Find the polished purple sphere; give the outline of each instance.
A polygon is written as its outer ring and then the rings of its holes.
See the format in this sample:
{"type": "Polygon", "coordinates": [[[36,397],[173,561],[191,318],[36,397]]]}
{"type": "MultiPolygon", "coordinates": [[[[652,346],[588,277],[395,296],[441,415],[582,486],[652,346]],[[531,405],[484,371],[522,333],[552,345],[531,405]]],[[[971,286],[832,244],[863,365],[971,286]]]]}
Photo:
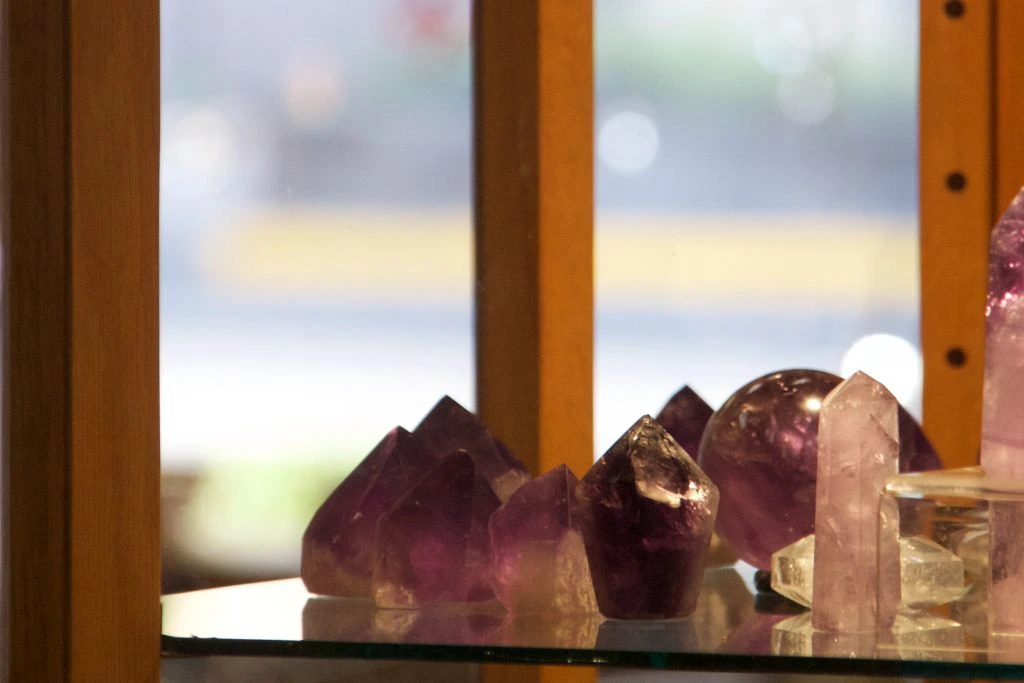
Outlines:
{"type": "Polygon", "coordinates": [[[817,461],[817,438],[819,409],[826,395],[843,380],[838,376],[822,371],[797,369],[773,373],[752,381],[734,393],[711,418],[704,433],[699,450],[699,464],[720,490],[720,504],[715,530],[739,558],[761,569],[769,569],[773,552],[814,531],[817,461]]]}
{"type": "MultiPolygon", "coordinates": [[[[819,410],[826,395],[843,380],[828,372],[805,369],[778,371],[759,378],[737,390],[711,418],[704,432],[699,449],[698,463],[720,490],[720,503],[715,530],[739,558],[760,569],[770,569],[772,553],[814,531],[817,466],[817,441],[819,410]]],[[[900,471],[921,471],[939,468],[940,461],[914,418],[901,407],[899,417],[901,442],[900,471]]]]}

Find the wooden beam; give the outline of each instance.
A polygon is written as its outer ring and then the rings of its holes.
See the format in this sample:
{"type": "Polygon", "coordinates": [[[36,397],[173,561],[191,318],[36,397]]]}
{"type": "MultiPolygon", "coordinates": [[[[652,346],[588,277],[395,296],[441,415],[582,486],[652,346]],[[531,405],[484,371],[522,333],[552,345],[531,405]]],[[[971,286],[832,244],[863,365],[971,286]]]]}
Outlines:
{"type": "Polygon", "coordinates": [[[977,464],[981,424],[981,399],[984,359],[984,303],[987,279],[988,235],[994,219],[993,134],[994,101],[993,16],[994,0],[920,0],[920,154],[921,337],[924,360],[924,426],[947,468],[977,464]]]}
{"type": "Polygon", "coordinates": [[[996,204],[994,208],[997,215],[1007,207],[1024,185],[1024,106],[1024,3],[1013,0],[997,0],[995,19],[996,47],[996,133],[996,204]]]}
{"type": "MultiPolygon", "coordinates": [[[[477,408],[483,417],[536,474],[564,462],[581,477],[593,461],[593,9],[591,0],[478,0],[474,5],[475,194],[477,408]]],[[[485,680],[595,680],[594,670],[487,666],[485,680]]]]}
{"type": "Polygon", "coordinates": [[[157,0],[86,3],[63,0],[6,0],[0,3],[0,54],[3,254],[4,258],[3,383],[3,674],[10,681],[157,681],[159,677],[159,585],[158,271],[159,41],[157,0]]]}

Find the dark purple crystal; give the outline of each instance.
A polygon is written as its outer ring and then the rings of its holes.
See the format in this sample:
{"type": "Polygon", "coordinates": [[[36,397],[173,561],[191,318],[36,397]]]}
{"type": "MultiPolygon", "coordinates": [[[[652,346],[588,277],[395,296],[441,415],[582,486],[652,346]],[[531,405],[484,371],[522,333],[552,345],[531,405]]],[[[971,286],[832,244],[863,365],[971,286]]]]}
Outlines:
{"type": "Polygon", "coordinates": [[[587,613],[596,611],[594,592],[576,512],[572,509],[578,480],[568,467],[563,464],[521,486],[501,508],[492,515],[489,524],[494,572],[494,589],[499,600],[513,614],[587,613]]]}
{"type": "Polygon", "coordinates": [[[473,459],[464,451],[459,450],[445,458],[394,504],[378,521],[376,539],[376,558],[373,575],[373,597],[378,606],[388,608],[414,608],[432,604],[486,600],[494,598],[491,586],[491,556],[487,522],[500,503],[490,487],[477,475],[473,459]]]}
{"type": "Polygon", "coordinates": [[[714,411],[696,392],[686,385],[675,394],[666,404],[658,415],[656,419],[691,457],[696,458],[701,438],[706,426],[714,411]]]}
{"type": "MultiPolygon", "coordinates": [[[[779,371],[756,379],[736,391],[713,416],[706,427],[699,450],[698,462],[720,490],[722,504],[715,530],[740,558],[759,569],[769,569],[773,552],[813,532],[816,500],[818,411],[825,396],[843,380],[828,372],[805,369],[779,371]]],[[[921,471],[938,468],[940,464],[934,450],[911,415],[900,409],[900,471],[921,471]]]]}
{"type": "Polygon", "coordinates": [[[932,445],[923,430],[912,415],[900,405],[898,409],[898,423],[900,447],[900,455],[899,466],[900,472],[920,472],[941,469],[942,464],[932,445]]]}
{"type": "Polygon", "coordinates": [[[308,590],[318,594],[356,597],[369,597],[374,554],[374,538],[378,518],[422,477],[439,460],[405,429],[396,426],[332,493],[315,513],[304,534],[302,543],[301,576],[308,590]]]}
{"type": "Polygon", "coordinates": [[[530,479],[528,470],[477,416],[446,395],[428,413],[413,432],[436,457],[444,457],[457,450],[465,450],[474,461],[478,475],[486,481],[501,501],[505,502],[518,487],[530,479]]]}
{"type": "Polygon", "coordinates": [[[635,619],[686,617],[695,610],[718,502],[718,489],[662,426],[647,415],[636,422],[594,465],[576,488],[576,495],[588,560],[600,611],[607,617],[635,619]]]}

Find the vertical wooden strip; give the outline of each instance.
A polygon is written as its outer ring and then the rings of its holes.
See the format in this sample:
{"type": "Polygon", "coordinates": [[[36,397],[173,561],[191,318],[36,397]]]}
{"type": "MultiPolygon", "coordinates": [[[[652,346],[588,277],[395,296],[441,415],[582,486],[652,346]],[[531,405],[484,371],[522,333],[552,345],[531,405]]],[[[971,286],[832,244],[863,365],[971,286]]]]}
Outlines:
{"type": "Polygon", "coordinates": [[[984,306],[989,231],[994,220],[993,135],[993,0],[966,0],[957,4],[941,0],[922,0],[920,6],[921,29],[919,122],[920,166],[921,330],[924,363],[924,426],[947,468],[977,464],[981,422],[981,399],[984,359],[984,306]]]}
{"type": "Polygon", "coordinates": [[[997,186],[995,211],[997,215],[1005,209],[1024,185],[1024,4],[1017,0],[997,0],[996,21],[996,170],[997,186]]]}
{"type": "Polygon", "coordinates": [[[67,243],[68,173],[67,165],[66,16],[63,0],[7,0],[0,3],[0,197],[3,264],[3,437],[0,522],[3,526],[2,576],[3,630],[0,644],[0,681],[66,681],[68,662],[68,616],[71,602],[67,590],[70,540],[67,523],[67,482],[69,425],[69,307],[67,243]]]}
{"type": "MultiPolygon", "coordinates": [[[[477,377],[477,403],[481,415],[536,474],[564,462],[581,477],[593,461],[593,11],[591,0],[478,0],[474,6],[475,184],[477,377]]],[[[484,680],[593,681],[597,674],[591,669],[536,667],[485,666],[484,680]]]]}
{"type": "Polygon", "coordinates": [[[159,4],[157,0],[110,0],[100,3],[73,1],[69,4],[71,223],[71,444],[70,498],[71,564],[71,669],[74,680],[119,681],[157,681],[159,677],[160,588],[159,505],[158,219],[159,153],[159,4]]]}
{"type": "Polygon", "coordinates": [[[477,403],[482,415],[536,473],[564,462],[582,475],[592,462],[593,324],[593,151],[592,8],[590,2],[538,0],[512,3],[488,0],[475,4],[476,271],[477,403]]]}
{"type": "Polygon", "coordinates": [[[159,676],[158,232],[159,78],[157,1],[113,0],[100,4],[61,0],[5,0],[3,8],[3,239],[5,292],[3,489],[5,673],[11,681],[157,681],[159,676]]]}

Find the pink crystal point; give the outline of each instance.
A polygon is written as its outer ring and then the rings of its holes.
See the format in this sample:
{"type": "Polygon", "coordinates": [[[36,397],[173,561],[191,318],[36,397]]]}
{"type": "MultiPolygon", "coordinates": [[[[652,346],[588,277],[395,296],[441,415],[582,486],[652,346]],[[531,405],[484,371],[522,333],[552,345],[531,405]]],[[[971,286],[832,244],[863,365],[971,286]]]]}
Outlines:
{"type": "Polygon", "coordinates": [[[817,489],[812,624],[816,630],[839,632],[871,631],[891,627],[899,600],[900,580],[898,521],[892,508],[882,506],[882,491],[886,478],[898,473],[899,449],[898,402],[886,388],[863,372],[857,372],[827,395],[821,406],[818,435],[817,489]]]}
{"type": "Polygon", "coordinates": [[[981,456],[981,464],[987,474],[1016,479],[1024,479],[1024,191],[1023,189],[991,231],[990,242],[989,279],[986,313],[986,345],[981,456]]]}
{"type": "Polygon", "coordinates": [[[715,411],[692,389],[688,385],[684,385],[666,404],[656,418],[657,422],[662,425],[684,450],[693,458],[697,457],[700,441],[706,426],[715,411]]]}
{"type": "Polygon", "coordinates": [[[412,432],[423,441],[427,449],[439,457],[443,457],[458,449],[465,450],[473,459],[478,473],[491,487],[501,501],[505,502],[518,487],[531,478],[525,465],[514,456],[505,444],[498,439],[479,418],[448,396],[444,396],[430,411],[412,432]]]}
{"type": "Polygon", "coordinates": [[[473,459],[464,451],[459,450],[445,458],[424,476],[378,520],[372,585],[374,600],[380,608],[415,608],[431,604],[485,600],[492,599],[490,547],[487,522],[500,503],[488,485],[476,473],[473,459]]]}
{"type": "Polygon", "coordinates": [[[575,489],[580,521],[599,609],[606,617],[634,619],[686,617],[696,608],[704,566],[718,505],[718,489],[668,433],[648,415],[637,421],[593,466],[575,489]]]}
{"type": "Polygon", "coordinates": [[[308,590],[320,594],[353,597],[368,597],[373,566],[375,533],[377,520],[398,498],[412,487],[438,460],[402,427],[395,427],[338,486],[315,513],[304,534],[302,543],[301,576],[308,590]]]}
{"type": "Polygon", "coordinates": [[[563,464],[520,487],[502,507],[491,517],[489,525],[494,571],[494,586],[497,597],[510,612],[517,615],[561,613],[589,613],[597,610],[592,582],[576,513],[572,508],[578,480],[568,467],[563,464]]]}
{"type": "MultiPolygon", "coordinates": [[[[986,475],[999,478],[1024,479],[1024,190],[1022,190],[993,228],[990,237],[989,277],[986,313],[986,346],[983,400],[983,422],[980,461],[986,475]]],[[[989,512],[990,534],[990,566],[989,629],[994,633],[1024,633],[1024,602],[1020,598],[1024,585],[1024,510],[1021,505],[1009,502],[992,502],[989,512]]]]}

